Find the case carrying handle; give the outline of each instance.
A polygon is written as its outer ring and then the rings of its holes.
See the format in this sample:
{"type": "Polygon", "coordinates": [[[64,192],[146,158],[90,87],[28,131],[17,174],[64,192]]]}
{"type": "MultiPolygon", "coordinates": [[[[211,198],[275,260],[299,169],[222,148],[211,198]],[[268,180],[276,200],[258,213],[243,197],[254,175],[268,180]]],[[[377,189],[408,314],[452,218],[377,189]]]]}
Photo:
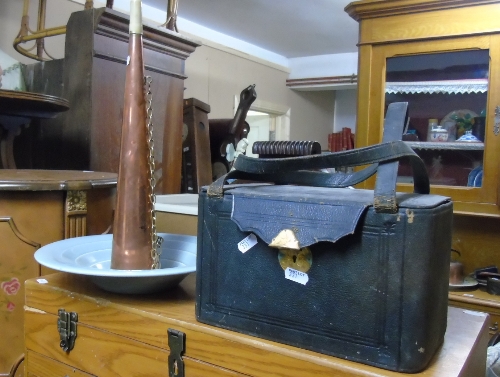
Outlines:
{"type": "Polygon", "coordinates": [[[283,158],[263,159],[256,159],[242,155],[238,157],[234,164],[234,170],[221,177],[209,186],[207,194],[211,197],[222,197],[226,180],[231,179],[242,179],[255,181],[272,182],[279,184],[296,184],[321,187],[346,187],[362,182],[377,172],[376,183],[374,193],[374,207],[377,212],[383,212],[394,213],[398,211],[396,200],[396,184],[398,165],[398,161],[402,159],[408,159],[411,165],[414,179],[414,193],[428,194],[430,190],[429,180],[425,166],[421,159],[406,143],[401,140],[406,121],[408,102],[403,102],[389,104],[384,123],[384,131],[382,143],[362,148],[322,155],[283,158]],[[326,173],[314,171],[306,171],[313,169],[336,168],[351,166],[369,165],[360,171],[349,174],[343,173],[326,173]]]}

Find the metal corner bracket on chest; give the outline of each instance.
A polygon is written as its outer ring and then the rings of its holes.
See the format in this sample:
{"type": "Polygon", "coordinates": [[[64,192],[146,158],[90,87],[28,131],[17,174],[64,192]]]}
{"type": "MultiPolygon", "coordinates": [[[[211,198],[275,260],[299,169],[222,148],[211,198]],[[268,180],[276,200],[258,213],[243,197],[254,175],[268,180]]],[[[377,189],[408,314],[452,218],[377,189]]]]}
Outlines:
{"type": "Polygon", "coordinates": [[[67,312],[63,309],[58,309],[58,315],[57,326],[60,337],[60,347],[66,352],[71,351],[74,347],[75,342],[77,335],[77,330],[78,314],[75,312],[67,312]]]}

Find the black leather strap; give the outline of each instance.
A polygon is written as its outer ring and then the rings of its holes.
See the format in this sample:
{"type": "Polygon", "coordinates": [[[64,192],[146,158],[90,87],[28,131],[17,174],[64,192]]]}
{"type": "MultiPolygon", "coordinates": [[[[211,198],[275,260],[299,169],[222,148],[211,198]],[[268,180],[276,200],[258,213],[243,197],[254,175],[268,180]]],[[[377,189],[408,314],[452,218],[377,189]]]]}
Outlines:
{"type": "Polygon", "coordinates": [[[326,155],[295,157],[280,159],[256,159],[244,156],[240,156],[235,162],[235,169],[213,183],[209,189],[209,196],[222,196],[222,186],[228,179],[244,179],[279,183],[302,184],[314,186],[337,187],[346,187],[363,181],[375,173],[380,168],[379,164],[374,164],[360,171],[351,174],[337,173],[332,174],[308,171],[303,170],[320,169],[331,167],[360,166],[375,162],[389,162],[408,158],[412,166],[414,175],[414,191],[423,194],[429,193],[429,185],[426,170],[421,159],[402,140],[363,148],[355,149],[360,154],[356,156],[349,152],[339,152],[326,155]],[[294,159],[294,163],[289,162],[294,159]]]}
{"type": "Polygon", "coordinates": [[[213,183],[208,190],[208,195],[214,197],[222,197],[224,183],[229,179],[243,179],[272,182],[279,184],[297,184],[326,187],[344,187],[360,183],[377,172],[377,178],[374,205],[377,211],[386,212],[392,212],[397,211],[395,192],[398,161],[405,158],[409,160],[412,167],[414,182],[414,192],[422,194],[428,194],[430,189],[426,168],[421,159],[406,143],[400,141],[402,135],[406,115],[407,103],[397,103],[389,105],[384,126],[384,143],[363,148],[323,155],[318,155],[277,159],[256,159],[241,155],[235,162],[233,170],[213,183]],[[362,170],[351,174],[337,173],[332,174],[309,171],[318,169],[368,165],[373,164],[362,170]]]}
{"type": "Polygon", "coordinates": [[[285,171],[290,171],[331,168],[339,168],[349,166],[360,166],[375,163],[399,160],[404,157],[420,159],[415,153],[405,142],[397,141],[383,143],[361,148],[345,151],[327,154],[296,157],[265,159],[258,159],[241,155],[236,160],[234,166],[235,169],[252,173],[261,174],[259,173],[276,174],[285,171]]]}
{"type": "Polygon", "coordinates": [[[208,190],[209,196],[218,196],[222,195],[222,187],[228,179],[240,179],[265,182],[272,182],[276,184],[293,184],[320,187],[341,188],[351,186],[362,182],[377,172],[378,164],[374,164],[357,172],[347,174],[347,173],[338,172],[334,174],[314,171],[285,171],[278,173],[269,174],[265,173],[256,173],[237,170],[233,170],[213,183],[208,190]]]}
{"type": "MultiPolygon", "coordinates": [[[[399,163],[398,161],[393,161],[385,164],[381,164],[378,169],[374,193],[374,207],[377,212],[397,213],[398,209],[396,201],[396,188],[397,174],[399,163]]],[[[408,112],[408,103],[403,102],[401,103],[394,103],[389,105],[384,122],[384,130],[382,142],[383,143],[401,140],[403,134],[408,112]]],[[[414,184],[414,190],[418,189],[414,184]]]]}

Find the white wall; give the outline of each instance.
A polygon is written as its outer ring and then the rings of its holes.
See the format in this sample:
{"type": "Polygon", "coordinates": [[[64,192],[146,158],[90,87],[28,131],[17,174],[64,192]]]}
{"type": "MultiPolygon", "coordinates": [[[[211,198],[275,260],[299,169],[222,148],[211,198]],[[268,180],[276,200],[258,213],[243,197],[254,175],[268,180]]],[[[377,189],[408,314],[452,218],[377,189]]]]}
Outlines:
{"type": "Polygon", "coordinates": [[[323,148],[327,148],[328,133],[332,132],[334,121],[335,91],[295,91],[286,87],[287,73],[281,70],[263,65],[208,46],[202,46],[195,51],[186,62],[186,73],[188,78],[185,82],[185,98],[194,97],[209,104],[212,108],[208,118],[232,118],[234,114],[234,96],[239,96],[240,92],[250,84],[256,84],[257,100],[281,108],[290,108],[290,140],[312,140],[320,142],[323,148]]]}
{"type": "Polygon", "coordinates": [[[290,117],[291,121],[290,140],[305,140],[318,141],[325,151],[328,146],[328,133],[332,133],[333,117],[336,91],[290,91],[290,96],[291,110],[290,117]]]}
{"type": "Polygon", "coordinates": [[[357,89],[347,89],[349,90],[336,91],[335,103],[334,126],[334,132],[339,132],[344,127],[350,127],[355,134],[356,128],[357,94],[357,89]]]}
{"type": "Polygon", "coordinates": [[[286,87],[287,72],[258,63],[209,46],[201,46],[188,58],[185,65],[187,78],[185,82],[185,90],[184,97],[189,98],[193,97],[210,104],[211,108],[210,118],[232,118],[234,114],[234,96],[238,97],[243,89],[252,84],[256,84],[257,100],[289,107],[287,94],[291,91],[286,87]]]}
{"type": "Polygon", "coordinates": [[[357,75],[358,61],[358,52],[352,53],[342,53],[303,57],[289,59],[290,73],[290,79],[311,78],[338,76],[346,76],[357,75]]]}

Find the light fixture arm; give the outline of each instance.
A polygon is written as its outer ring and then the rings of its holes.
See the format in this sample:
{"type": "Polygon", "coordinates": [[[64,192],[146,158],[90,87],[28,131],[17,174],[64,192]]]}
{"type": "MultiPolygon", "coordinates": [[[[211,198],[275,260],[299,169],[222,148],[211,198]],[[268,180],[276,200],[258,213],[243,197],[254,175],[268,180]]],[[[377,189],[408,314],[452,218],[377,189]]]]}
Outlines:
{"type": "Polygon", "coordinates": [[[161,27],[165,27],[170,30],[178,32],[176,21],[177,21],[178,4],[178,0],[168,0],[167,3],[167,7],[166,22],[159,26],[161,27]]]}
{"type": "MultiPolygon", "coordinates": [[[[46,10],[46,0],[39,0],[37,23],[37,29],[34,31],[29,28],[29,0],[24,0],[23,11],[20,30],[13,42],[14,49],[21,54],[30,58],[40,61],[45,61],[53,58],[48,53],[45,47],[44,38],[65,34],[66,32],[66,26],[61,26],[49,28],[45,28],[46,10]],[[34,46],[28,49],[21,47],[21,44],[35,40],[36,42],[34,46]],[[36,54],[29,52],[36,47],[36,54]],[[44,51],[46,56],[49,58],[44,57],[44,51]]],[[[89,9],[93,8],[93,0],[86,0],[85,5],[85,9],[89,9]]]]}

